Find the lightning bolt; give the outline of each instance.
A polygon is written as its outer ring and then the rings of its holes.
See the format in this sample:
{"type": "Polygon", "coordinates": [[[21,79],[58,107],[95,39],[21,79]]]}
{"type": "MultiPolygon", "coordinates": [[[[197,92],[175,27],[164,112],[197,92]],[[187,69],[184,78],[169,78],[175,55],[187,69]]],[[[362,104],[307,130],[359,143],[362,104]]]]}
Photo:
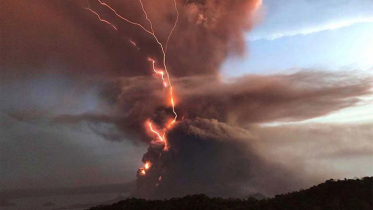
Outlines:
{"type": "Polygon", "coordinates": [[[177,7],[176,0],[174,0],[174,4],[175,10],[177,14],[176,19],[172,28],[167,38],[165,50],[167,53],[168,44],[171,37],[177,25],[179,18],[179,13],[177,7]]]}
{"type": "Polygon", "coordinates": [[[108,21],[100,17],[100,15],[95,11],[90,8],[89,1],[87,0],[87,6],[89,7],[82,7],[85,9],[91,12],[97,16],[100,21],[105,23],[109,25],[115,29],[116,30],[118,30],[116,26],[108,21]]]}
{"type": "Polygon", "coordinates": [[[164,87],[167,87],[167,82],[164,81],[164,72],[156,69],[155,65],[155,61],[153,59],[149,58],[147,59],[152,62],[152,66],[153,70],[156,74],[161,75],[161,77],[164,87]]]}
{"type": "Polygon", "coordinates": [[[133,25],[139,26],[140,27],[146,32],[150,34],[152,34],[151,32],[142,25],[140,23],[134,22],[118,14],[115,9],[112,8],[112,7],[105,3],[100,0],[98,0],[99,3],[104,6],[111,10],[117,17],[133,25]]]}
{"type": "MultiPolygon", "coordinates": [[[[168,71],[166,61],[166,54],[165,49],[163,45],[159,40],[155,34],[152,21],[150,20],[146,11],[143,4],[142,0],[139,0],[143,12],[147,21],[149,22],[151,30],[151,34],[160,47],[163,55],[163,63],[164,69],[166,73],[169,87],[170,99],[171,104],[173,113],[174,113],[174,120],[166,127],[169,127],[176,122],[178,116],[175,110],[175,106],[173,94],[173,89],[172,85],[168,71]]],[[[174,29],[176,26],[177,22],[176,20],[175,23],[169,34],[167,41],[168,41],[171,36],[174,29]]],[[[177,12],[177,20],[179,15],[176,3],[176,0],[174,0],[175,9],[177,12]]]]}
{"type": "Polygon", "coordinates": [[[137,45],[136,42],[132,41],[134,40],[129,39],[129,41],[133,46],[137,48],[137,50],[141,50],[140,49],[137,45]]]}
{"type": "MultiPolygon", "coordinates": [[[[177,6],[176,0],[174,0],[174,7],[177,15],[174,23],[168,35],[166,40],[165,47],[160,41],[156,35],[153,26],[153,24],[149,17],[143,4],[142,0],[139,0],[140,5],[145,17],[148,22],[150,26],[150,30],[141,24],[130,20],[120,15],[116,10],[106,3],[101,0],[97,0],[101,5],[107,8],[113,12],[117,17],[126,22],[133,25],[140,27],[144,31],[152,36],[159,46],[161,50],[163,57],[163,63],[164,71],[156,69],[155,64],[155,60],[148,58],[149,61],[152,62],[152,68],[155,74],[161,75],[162,82],[164,87],[169,89],[170,101],[172,109],[174,116],[173,120],[168,123],[166,127],[162,129],[163,135],[158,131],[154,128],[152,123],[149,119],[147,122],[149,128],[151,132],[157,136],[159,140],[165,144],[164,150],[168,150],[169,148],[165,137],[167,129],[169,129],[176,121],[178,116],[175,110],[175,103],[173,93],[173,89],[169,73],[168,73],[166,52],[168,47],[168,44],[177,25],[179,18],[179,12],[177,6]],[[167,77],[167,83],[165,80],[164,73],[167,77]]],[[[109,25],[117,30],[116,26],[110,22],[100,17],[98,13],[90,8],[88,0],[87,1],[88,8],[85,8],[97,16],[99,20],[109,25]]],[[[146,170],[150,169],[151,163],[146,161],[144,168],[140,168],[140,175],[146,176],[146,170]]],[[[129,38],[129,42],[139,49],[134,41],[129,38]]],[[[159,177],[159,181],[156,185],[157,187],[162,178],[159,177]]]]}
{"type": "Polygon", "coordinates": [[[148,122],[148,125],[151,131],[152,132],[157,135],[160,141],[165,141],[165,139],[161,136],[159,132],[154,129],[151,122],[148,122]]]}
{"type": "MultiPolygon", "coordinates": [[[[139,27],[149,34],[153,36],[154,39],[160,47],[161,50],[163,55],[163,64],[165,72],[167,76],[170,98],[170,102],[174,116],[174,118],[171,122],[167,127],[169,128],[173,124],[176,122],[178,116],[175,110],[175,102],[173,94],[173,89],[169,73],[168,72],[166,61],[166,52],[165,48],[156,35],[153,26],[153,24],[148,15],[144,7],[142,0],[139,0],[141,7],[146,19],[149,23],[150,27],[150,31],[141,24],[136,22],[134,22],[120,15],[116,10],[106,3],[101,0],[97,0],[101,5],[106,7],[112,11],[117,17],[133,25],[135,25],[139,27]]],[[[174,4],[175,10],[177,13],[177,17],[173,26],[168,36],[166,44],[168,44],[169,41],[175,28],[176,28],[179,16],[179,12],[178,12],[176,0],[174,0],[174,4]]]]}
{"type": "Polygon", "coordinates": [[[151,122],[149,121],[148,120],[148,125],[151,132],[155,134],[162,143],[163,141],[165,145],[164,150],[168,150],[169,149],[166,138],[165,137],[165,130],[162,136],[161,134],[160,136],[160,132],[153,128],[153,126],[151,122]]]}

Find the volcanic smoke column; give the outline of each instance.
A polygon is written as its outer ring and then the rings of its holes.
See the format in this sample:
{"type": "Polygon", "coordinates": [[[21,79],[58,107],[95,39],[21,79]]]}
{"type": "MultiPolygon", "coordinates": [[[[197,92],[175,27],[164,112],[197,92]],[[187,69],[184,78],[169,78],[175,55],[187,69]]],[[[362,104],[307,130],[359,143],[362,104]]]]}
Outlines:
{"type": "MultiPolygon", "coordinates": [[[[144,155],[143,160],[144,166],[137,171],[139,193],[144,190],[141,188],[145,188],[144,192],[152,193],[151,189],[157,187],[161,179],[161,170],[163,161],[161,160],[162,156],[162,151],[166,151],[169,149],[166,138],[166,133],[173,125],[176,121],[178,116],[175,110],[174,94],[170,76],[167,69],[166,56],[166,52],[170,38],[177,25],[179,17],[179,12],[177,6],[176,0],[173,0],[174,6],[176,13],[176,19],[167,37],[165,47],[155,34],[152,21],[149,18],[143,3],[142,0],[138,0],[141,5],[141,8],[150,26],[150,30],[139,23],[130,20],[118,14],[118,13],[114,8],[100,0],[98,1],[101,5],[111,10],[120,19],[139,27],[152,36],[159,46],[162,53],[164,70],[156,68],[155,61],[151,58],[147,58],[152,64],[152,68],[155,74],[160,76],[162,80],[162,85],[170,91],[168,91],[169,97],[169,105],[171,108],[174,116],[171,120],[167,118],[166,122],[159,122],[164,120],[159,118],[156,126],[152,119],[148,119],[145,124],[145,125],[150,135],[156,139],[151,141],[148,152],[144,155]]],[[[101,22],[108,24],[116,30],[118,30],[116,26],[110,22],[104,19],[95,11],[90,8],[88,0],[87,2],[88,7],[86,9],[96,15],[101,22]]],[[[128,41],[136,47],[136,43],[131,39],[128,41]]]]}
{"type": "MultiPolygon", "coordinates": [[[[161,80],[160,84],[165,90],[166,97],[163,105],[158,104],[154,114],[146,119],[142,116],[145,132],[151,139],[148,151],[143,157],[142,161],[144,165],[137,171],[137,182],[138,190],[136,195],[140,197],[153,198],[159,193],[166,195],[158,190],[165,178],[162,174],[172,174],[169,170],[177,170],[172,162],[178,155],[178,150],[183,150],[180,147],[173,149],[169,141],[178,142],[171,138],[177,138],[177,135],[169,136],[169,132],[178,127],[178,129],[183,128],[179,134],[185,136],[186,127],[178,126],[178,115],[175,110],[175,95],[168,70],[168,64],[171,64],[176,76],[187,76],[193,72],[197,75],[218,74],[218,69],[230,51],[238,54],[244,52],[244,31],[251,28],[251,15],[261,4],[261,0],[225,0],[219,1],[213,0],[173,1],[174,12],[166,11],[159,11],[159,13],[148,13],[147,9],[153,9],[143,4],[143,0],[138,0],[144,21],[135,21],[123,16],[108,3],[97,0],[99,5],[109,11],[117,18],[140,29],[146,34],[150,35],[156,43],[161,53],[161,59],[156,59],[149,55],[143,62],[149,62],[154,75],[161,80]],[[174,20],[169,32],[156,34],[152,18],[159,22],[161,15],[174,20]],[[183,39],[196,46],[193,53],[188,53],[189,49],[184,47],[182,51],[170,54],[171,59],[167,59],[167,50],[172,48],[176,49],[183,43],[183,39]],[[170,39],[174,33],[178,41],[172,42],[179,46],[169,45],[170,39]],[[183,9],[181,21],[178,7],[183,9]],[[185,64],[194,68],[185,68],[185,64]],[[180,20],[182,25],[177,25],[180,20]],[[146,27],[143,22],[147,23],[146,27]]],[[[102,22],[109,25],[116,31],[121,29],[113,22],[105,19],[88,4],[87,10],[91,12],[102,22]]],[[[137,44],[132,38],[127,41],[143,52],[142,46],[137,44]]],[[[166,4],[171,4],[164,0],[159,0],[159,4],[169,8],[166,4]]],[[[156,22],[157,26],[165,23],[156,22]]],[[[174,179],[176,176],[165,176],[174,179]]],[[[182,97],[178,102],[182,104],[182,97]]],[[[185,142],[188,138],[181,138],[185,142]]]]}
{"type": "MultiPolygon", "coordinates": [[[[167,75],[169,84],[165,83],[163,70],[156,69],[154,60],[150,58],[148,60],[152,63],[153,71],[162,78],[163,84],[166,89],[169,85],[170,93],[169,99],[172,108],[172,112],[175,116],[173,120],[167,122],[163,121],[170,118],[165,114],[160,118],[157,112],[164,113],[171,113],[167,107],[160,107],[156,112],[154,119],[150,119],[145,123],[148,127],[148,131],[155,139],[151,141],[150,145],[147,152],[143,157],[144,167],[139,169],[137,173],[137,189],[136,196],[147,198],[161,198],[175,195],[168,194],[170,188],[177,188],[179,183],[174,179],[178,179],[171,170],[175,170],[175,166],[173,162],[179,154],[178,153],[183,149],[179,147],[181,144],[173,138],[178,138],[175,131],[170,137],[167,132],[172,131],[172,126],[176,126],[179,131],[179,135],[184,136],[183,141],[188,141],[189,135],[187,131],[189,128],[184,125],[173,125],[176,121],[177,117],[173,95],[173,91],[167,71],[166,60],[166,52],[169,40],[178,23],[179,17],[176,1],[174,0],[176,13],[176,21],[167,38],[166,47],[165,49],[155,35],[155,39],[161,47],[163,54],[165,71],[167,75]],[[166,181],[166,184],[162,187],[162,179],[171,179],[166,181]],[[169,141],[174,142],[177,148],[173,148],[169,141]]],[[[191,14],[198,12],[197,16],[198,18],[191,22],[195,25],[204,25],[207,33],[210,25],[219,25],[218,21],[225,21],[225,15],[229,16],[227,13],[234,12],[236,7],[240,7],[247,8],[247,11],[243,11],[240,18],[249,18],[252,12],[257,10],[261,4],[261,0],[247,0],[228,2],[230,1],[217,1],[210,0],[206,1],[185,1],[183,7],[188,9],[191,14]]],[[[232,36],[236,37],[239,44],[242,37],[242,32],[247,29],[247,22],[241,22],[238,17],[237,24],[233,24],[231,29],[228,28],[228,33],[238,33],[232,36]]],[[[150,22],[151,28],[154,36],[153,26],[146,14],[146,19],[150,22]]],[[[224,44],[229,45],[231,40],[226,39],[224,44]]],[[[204,142],[202,139],[196,138],[197,141],[204,142]]],[[[180,174],[180,180],[183,180],[183,174],[180,174]]],[[[233,22],[236,17],[229,17],[233,22]]],[[[187,19],[191,19],[186,12],[187,19]]],[[[191,191],[192,194],[200,191],[191,191]]],[[[189,120],[187,124],[191,124],[189,120]]],[[[142,8],[145,14],[144,7],[142,8]]],[[[241,48],[242,46],[236,47],[241,48]]]]}

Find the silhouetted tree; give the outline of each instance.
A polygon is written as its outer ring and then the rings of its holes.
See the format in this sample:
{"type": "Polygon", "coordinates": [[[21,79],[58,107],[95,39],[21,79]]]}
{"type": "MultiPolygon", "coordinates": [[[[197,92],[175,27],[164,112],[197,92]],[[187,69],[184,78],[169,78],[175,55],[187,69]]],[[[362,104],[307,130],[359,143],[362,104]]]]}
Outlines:
{"type": "Polygon", "coordinates": [[[232,198],[225,199],[221,198],[210,198],[204,194],[194,195],[189,195],[182,198],[175,198],[164,200],[149,200],[132,198],[124,200],[109,206],[98,206],[89,209],[92,210],[373,210],[373,177],[366,177],[361,179],[330,180],[306,190],[302,190],[295,192],[277,195],[273,198],[260,200],[253,198],[244,199],[232,198]]]}

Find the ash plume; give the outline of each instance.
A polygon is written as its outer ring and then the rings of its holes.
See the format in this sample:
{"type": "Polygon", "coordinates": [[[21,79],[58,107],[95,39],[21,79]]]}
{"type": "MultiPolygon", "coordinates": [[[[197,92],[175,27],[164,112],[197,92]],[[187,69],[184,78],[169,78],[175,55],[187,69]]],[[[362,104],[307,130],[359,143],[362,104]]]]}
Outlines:
{"type": "MultiPolygon", "coordinates": [[[[33,1],[19,1],[3,1],[0,22],[8,30],[2,30],[1,49],[1,75],[5,82],[18,78],[31,78],[37,75],[53,74],[66,76],[77,83],[85,78],[89,78],[100,83],[101,100],[105,102],[105,113],[88,112],[81,114],[67,113],[51,117],[50,124],[75,124],[86,121],[94,132],[108,140],[117,141],[128,139],[134,142],[145,142],[150,144],[148,151],[143,157],[143,163],[152,163],[145,176],[139,169],[137,176],[138,191],[134,195],[147,198],[163,198],[196,193],[204,193],[216,196],[239,196],[246,193],[264,192],[274,194],[290,190],[303,185],[309,177],[305,175],[301,178],[293,171],[264,159],[250,144],[255,138],[247,128],[254,123],[304,120],[324,115],[359,103],[359,97],[372,93],[372,78],[355,78],[351,76],[311,70],[306,72],[283,75],[257,76],[253,75],[222,81],[219,75],[220,67],[227,57],[244,54],[245,33],[253,27],[253,16],[261,0],[204,0],[176,1],[180,12],[179,22],[167,47],[167,62],[176,94],[176,110],[180,115],[174,127],[166,133],[168,149],[166,143],[159,143],[149,136],[144,125],[149,117],[158,127],[163,125],[165,116],[173,116],[170,108],[165,102],[167,97],[161,84],[151,76],[151,64],[147,58],[154,58],[158,66],[162,61],[161,52],[153,38],[140,29],[117,19],[110,10],[93,0],[89,0],[90,6],[115,25],[119,31],[114,31],[110,26],[97,20],[96,16],[83,8],[87,6],[87,1],[33,1]],[[16,13],[17,9],[23,9],[25,13],[16,13]]],[[[144,0],[144,5],[154,24],[155,31],[161,42],[165,42],[176,17],[172,2],[167,0],[144,0]]],[[[147,22],[138,1],[108,1],[106,2],[130,19],[146,26],[147,22]]],[[[13,115],[22,120],[27,120],[27,116],[13,115]]]]}
{"type": "MultiPolygon", "coordinates": [[[[53,1],[41,0],[34,0],[27,2],[6,0],[1,2],[2,8],[0,25],[8,30],[2,30],[1,67],[6,70],[1,72],[4,79],[19,77],[31,77],[35,74],[58,73],[81,79],[88,75],[97,77],[140,76],[150,76],[148,57],[154,58],[158,64],[162,62],[162,56],[159,47],[152,37],[141,29],[118,19],[109,9],[100,5],[97,1],[89,0],[90,7],[100,13],[102,17],[116,24],[118,31],[113,30],[110,26],[99,21],[95,15],[85,9],[87,5],[87,0],[69,1],[57,0],[53,1]],[[51,65],[61,65],[60,70],[54,70],[51,65]],[[136,48],[130,41],[136,42],[136,48]]],[[[253,11],[258,5],[259,0],[214,1],[210,0],[188,1],[176,0],[180,13],[178,24],[170,40],[167,50],[168,57],[167,61],[172,77],[178,77],[196,75],[217,75],[220,66],[228,54],[240,54],[244,52],[244,31],[249,30],[254,23],[251,18],[253,11]]],[[[176,17],[174,6],[172,0],[160,0],[154,1],[144,0],[143,3],[154,25],[154,29],[161,42],[165,42],[176,17]]],[[[105,2],[116,8],[118,13],[124,15],[131,20],[142,24],[148,27],[148,23],[144,16],[138,1],[118,1],[110,0],[105,2]]]]}
{"type": "Polygon", "coordinates": [[[305,176],[301,177],[297,177],[293,171],[283,167],[264,160],[250,145],[254,138],[250,131],[222,123],[215,120],[197,118],[192,120],[184,120],[177,124],[175,128],[168,133],[170,148],[167,152],[160,147],[152,145],[144,156],[143,161],[151,161],[155,164],[147,171],[146,177],[139,175],[137,196],[155,199],[184,196],[188,194],[204,193],[213,196],[231,197],[238,196],[247,195],[251,193],[260,191],[267,194],[274,194],[286,191],[290,191],[295,186],[302,186],[309,177],[305,176]],[[291,181],[288,177],[292,177],[291,181]]]}
{"type": "MultiPolygon", "coordinates": [[[[181,114],[181,118],[188,119],[200,118],[213,119],[236,126],[245,127],[254,123],[286,121],[299,121],[322,116],[347,107],[357,105],[360,101],[359,97],[372,93],[372,78],[366,77],[360,78],[340,73],[327,73],[320,71],[303,70],[302,72],[286,75],[256,76],[249,76],[233,79],[228,82],[224,82],[210,77],[185,77],[174,80],[174,87],[178,93],[176,109],[181,114]]],[[[68,124],[82,122],[87,122],[98,125],[111,124],[124,136],[136,141],[141,140],[147,142],[152,140],[143,132],[144,122],[150,116],[156,117],[161,112],[170,115],[170,111],[164,105],[165,97],[159,84],[151,78],[142,77],[122,78],[104,85],[101,95],[109,101],[114,111],[112,115],[89,113],[78,115],[62,115],[54,118],[52,122],[59,124],[68,124]]],[[[99,125],[96,129],[102,129],[99,125]]]]}

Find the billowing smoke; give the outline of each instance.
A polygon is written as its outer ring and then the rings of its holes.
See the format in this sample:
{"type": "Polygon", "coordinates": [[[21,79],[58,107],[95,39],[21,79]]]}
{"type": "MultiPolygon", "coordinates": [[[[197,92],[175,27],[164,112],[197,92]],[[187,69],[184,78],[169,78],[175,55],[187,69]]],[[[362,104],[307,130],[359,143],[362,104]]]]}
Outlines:
{"type": "Polygon", "coordinates": [[[145,174],[138,173],[138,190],[135,195],[137,196],[151,198],[165,198],[200,193],[205,193],[211,196],[220,196],[227,197],[247,195],[258,192],[273,194],[291,190],[296,186],[303,186],[307,177],[297,177],[294,172],[281,166],[266,161],[250,146],[250,142],[253,141],[253,136],[250,131],[236,127],[233,127],[215,120],[196,118],[192,120],[184,120],[178,123],[174,129],[168,133],[168,143],[171,149],[164,151],[162,145],[152,144],[143,158],[143,162],[151,162],[152,164],[145,174]]]}
{"type": "MultiPolygon", "coordinates": [[[[179,115],[178,121],[166,134],[167,142],[155,141],[144,127],[149,118],[160,128],[165,124],[164,120],[173,115],[167,102],[167,94],[159,81],[153,77],[149,57],[155,59],[157,67],[161,68],[162,58],[159,47],[152,37],[141,29],[118,19],[111,11],[94,0],[89,0],[89,6],[106,19],[113,23],[118,30],[98,20],[96,16],[84,8],[88,6],[86,1],[31,1],[26,5],[20,1],[7,1],[4,5],[0,20],[8,29],[2,32],[1,65],[3,78],[7,80],[17,76],[31,77],[35,74],[51,73],[47,63],[60,63],[64,70],[56,73],[66,75],[78,81],[88,77],[94,81],[100,81],[101,95],[107,106],[107,113],[66,114],[53,117],[52,124],[75,124],[81,122],[88,122],[93,131],[107,139],[117,141],[125,139],[150,143],[148,151],[143,158],[144,164],[149,163],[145,173],[142,168],[137,173],[138,196],[149,198],[163,198],[195,193],[205,193],[218,196],[237,196],[252,192],[265,192],[273,194],[290,190],[303,185],[307,177],[300,178],[291,170],[267,161],[249,145],[255,138],[247,128],[252,123],[279,121],[304,120],[323,115],[359,103],[358,97],[370,93],[372,86],[371,79],[361,78],[353,79],[347,75],[311,71],[286,75],[250,76],[223,81],[219,76],[220,67],[228,55],[239,55],[244,53],[245,33],[254,25],[253,16],[261,2],[257,0],[177,0],[179,12],[179,21],[167,47],[167,63],[174,87],[177,111],[179,115]],[[26,6],[26,12],[21,14],[13,11],[26,6]],[[26,65],[31,66],[26,72],[21,70],[26,65]],[[29,33],[16,33],[24,29],[29,33]]],[[[144,6],[153,22],[154,29],[161,42],[165,42],[176,18],[173,1],[169,0],[143,0],[144,6]]],[[[111,1],[106,2],[127,18],[148,26],[138,1],[111,1]]]]}
{"type": "MultiPolygon", "coordinates": [[[[176,110],[180,114],[179,118],[188,119],[200,118],[213,119],[236,126],[245,127],[253,123],[280,121],[294,121],[303,120],[325,115],[334,111],[357,104],[360,97],[371,93],[372,78],[359,78],[344,74],[304,71],[298,73],[287,75],[255,76],[246,76],[225,82],[209,77],[186,77],[174,79],[174,88],[177,93],[176,100],[176,110]]],[[[102,91],[102,97],[108,100],[112,107],[106,114],[87,113],[79,115],[62,115],[54,118],[53,122],[67,124],[82,122],[89,122],[96,132],[103,134],[109,139],[116,141],[126,138],[136,141],[141,140],[147,142],[151,141],[144,129],[144,123],[148,118],[158,119],[172,114],[171,110],[163,104],[166,99],[164,91],[158,81],[153,78],[141,77],[133,77],[131,78],[122,78],[104,85],[102,91]],[[112,128],[107,132],[108,125],[114,126],[117,135],[113,135],[112,128]]]]}
{"type": "MultiPolygon", "coordinates": [[[[67,74],[73,77],[87,77],[87,75],[100,77],[125,76],[151,76],[151,68],[147,58],[152,57],[159,65],[163,61],[161,49],[152,36],[141,29],[118,18],[106,7],[100,5],[98,1],[89,0],[89,6],[105,19],[110,21],[117,27],[117,31],[110,26],[98,20],[97,16],[85,9],[88,5],[86,0],[70,1],[61,1],[34,0],[27,4],[21,1],[2,1],[1,25],[8,30],[2,31],[2,52],[1,67],[10,71],[2,72],[4,78],[12,78],[16,76],[31,76],[36,73],[51,73],[52,69],[46,69],[57,63],[63,68],[62,74],[67,74]],[[131,41],[135,42],[137,46],[132,45],[131,41]],[[28,71],[24,70],[27,65],[28,71]]],[[[217,75],[220,66],[228,54],[240,54],[244,52],[244,36],[243,32],[251,28],[253,24],[251,17],[254,11],[260,4],[260,0],[250,0],[220,1],[204,0],[192,1],[176,0],[180,12],[178,24],[169,42],[167,50],[167,63],[172,77],[179,77],[195,75],[217,75]]],[[[144,7],[153,23],[155,33],[161,42],[165,43],[176,18],[176,13],[173,0],[143,0],[144,7]]],[[[138,0],[124,1],[109,0],[104,2],[115,8],[117,12],[130,20],[141,24],[150,29],[150,27],[141,9],[141,5],[138,0]]]]}

